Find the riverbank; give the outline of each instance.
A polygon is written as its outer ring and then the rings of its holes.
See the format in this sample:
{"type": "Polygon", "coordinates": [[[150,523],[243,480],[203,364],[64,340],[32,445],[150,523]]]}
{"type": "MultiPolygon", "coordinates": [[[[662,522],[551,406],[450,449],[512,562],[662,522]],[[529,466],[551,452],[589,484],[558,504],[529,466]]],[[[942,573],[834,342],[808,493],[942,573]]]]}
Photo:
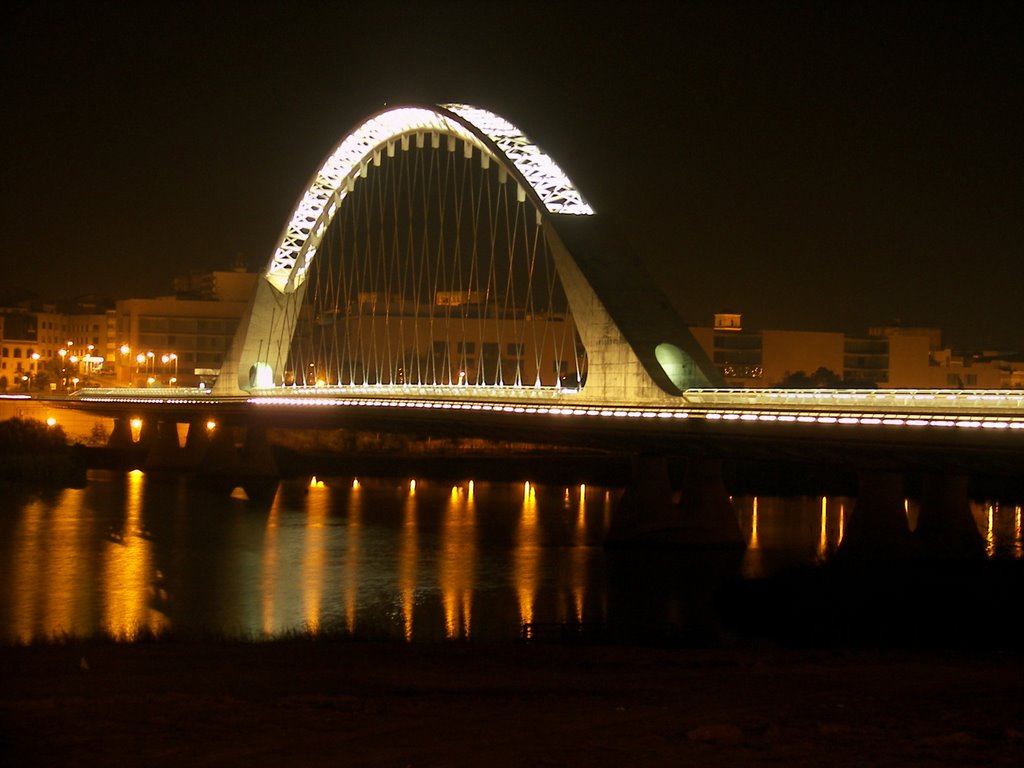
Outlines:
{"type": "Polygon", "coordinates": [[[269,643],[157,641],[125,646],[103,641],[0,649],[0,764],[11,766],[79,765],[214,766],[294,765],[423,766],[667,766],[671,765],[904,766],[1019,765],[1024,758],[1024,664],[1020,655],[891,651],[800,651],[766,648],[703,650],[675,648],[530,644],[415,644],[296,639],[269,643]]]}
{"type": "Polygon", "coordinates": [[[63,429],[33,419],[12,418],[0,422],[0,482],[15,483],[52,487],[83,487],[86,482],[87,461],[83,446],[69,444],[63,429]]]}

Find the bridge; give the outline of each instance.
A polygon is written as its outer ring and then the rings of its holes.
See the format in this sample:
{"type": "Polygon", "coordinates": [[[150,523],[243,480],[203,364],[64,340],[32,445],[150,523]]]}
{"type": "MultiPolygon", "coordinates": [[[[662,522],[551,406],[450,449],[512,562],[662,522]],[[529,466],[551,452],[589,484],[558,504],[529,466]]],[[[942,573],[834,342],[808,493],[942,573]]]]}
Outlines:
{"type": "Polygon", "coordinates": [[[217,423],[224,442],[219,454],[229,467],[242,461],[227,427],[247,428],[245,467],[266,465],[265,429],[274,426],[317,428],[341,427],[597,446],[630,452],[637,457],[637,491],[625,499],[616,533],[623,541],[725,543],[739,540],[717,464],[726,456],[743,456],[844,461],[865,469],[859,501],[861,528],[890,540],[902,502],[899,473],[922,470],[930,478],[922,519],[947,548],[970,549],[965,478],[976,471],[1018,473],[1024,456],[1024,392],[724,389],[718,371],[616,227],[593,209],[555,161],[507,120],[477,107],[451,104],[392,106],[370,116],[348,132],[313,174],[284,226],[212,389],[83,390],[63,404],[117,419],[113,442],[129,442],[128,419],[135,415],[154,428],[153,463],[181,461],[176,425],[188,423],[193,459],[218,441],[206,422],[217,423]],[[671,453],[689,455],[694,471],[685,514],[671,501],[662,459],[671,453]]]}

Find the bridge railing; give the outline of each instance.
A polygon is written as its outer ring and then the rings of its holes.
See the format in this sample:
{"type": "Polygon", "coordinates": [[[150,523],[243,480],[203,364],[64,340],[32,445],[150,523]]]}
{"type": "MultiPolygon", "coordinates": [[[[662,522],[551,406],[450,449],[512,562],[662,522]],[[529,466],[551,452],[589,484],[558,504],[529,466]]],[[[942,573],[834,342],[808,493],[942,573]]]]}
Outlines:
{"type": "Polygon", "coordinates": [[[819,408],[840,408],[861,407],[880,410],[933,411],[1019,410],[1024,407],[1024,390],[965,390],[919,389],[739,389],[719,388],[715,389],[688,389],[683,394],[685,400],[695,405],[765,408],[790,408],[800,406],[819,408]]]}
{"type": "Polygon", "coordinates": [[[142,401],[148,400],[164,402],[172,401],[176,399],[186,399],[193,400],[197,398],[211,399],[212,391],[204,388],[180,387],[158,387],[151,388],[129,387],[110,387],[108,388],[82,388],[66,396],[67,400],[96,399],[107,397],[116,398],[120,400],[135,399],[142,401]]]}
{"type": "Polygon", "coordinates": [[[314,398],[338,396],[375,398],[384,397],[397,397],[469,400],[558,400],[580,394],[579,388],[499,385],[390,385],[361,384],[338,386],[296,386],[253,389],[250,393],[253,397],[282,396],[302,398],[314,398]]]}

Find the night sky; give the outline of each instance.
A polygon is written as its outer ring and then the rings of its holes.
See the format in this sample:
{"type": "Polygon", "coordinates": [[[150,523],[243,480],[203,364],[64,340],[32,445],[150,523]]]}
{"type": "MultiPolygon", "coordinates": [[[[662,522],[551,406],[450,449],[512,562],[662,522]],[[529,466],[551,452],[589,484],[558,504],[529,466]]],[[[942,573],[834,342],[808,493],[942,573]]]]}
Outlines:
{"type": "Polygon", "coordinates": [[[253,269],[262,268],[310,175],[346,131],[386,104],[464,102],[487,108],[511,120],[554,157],[598,211],[614,221],[690,323],[707,324],[716,310],[740,311],[749,327],[861,332],[873,324],[939,325],[952,347],[1024,347],[1024,18],[1012,3],[670,3],[302,2],[15,3],[0,28],[3,298],[30,291],[47,300],[94,292],[119,298],[168,294],[175,275],[191,269],[228,269],[239,258],[253,269]]]}

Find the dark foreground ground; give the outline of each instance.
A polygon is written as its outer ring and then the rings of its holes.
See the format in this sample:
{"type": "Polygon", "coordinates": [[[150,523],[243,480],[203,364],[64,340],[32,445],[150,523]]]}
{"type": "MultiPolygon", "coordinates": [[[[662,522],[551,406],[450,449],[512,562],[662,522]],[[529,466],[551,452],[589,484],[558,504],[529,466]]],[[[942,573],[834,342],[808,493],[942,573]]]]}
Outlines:
{"type": "Polygon", "coordinates": [[[1024,766],[1024,633],[1017,627],[1022,589],[1020,562],[992,568],[987,565],[879,568],[799,570],[770,580],[733,585],[708,606],[715,617],[701,637],[637,638],[538,631],[538,640],[497,644],[373,642],[339,638],[300,638],[264,643],[166,638],[126,645],[101,640],[0,648],[0,765],[11,766],[541,766],[1024,766]]]}
{"type": "Polygon", "coordinates": [[[681,766],[781,765],[786,766],[1018,766],[1024,764],[1024,664],[1019,656],[982,652],[744,649],[712,650],[528,644],[480,645],[459,644],[415,645],[303,639],[263,644],[204,643],[161,641],[130,645],[92,643],[7,649],[0,651],[2,764],[13,766],[681,766]]]}

